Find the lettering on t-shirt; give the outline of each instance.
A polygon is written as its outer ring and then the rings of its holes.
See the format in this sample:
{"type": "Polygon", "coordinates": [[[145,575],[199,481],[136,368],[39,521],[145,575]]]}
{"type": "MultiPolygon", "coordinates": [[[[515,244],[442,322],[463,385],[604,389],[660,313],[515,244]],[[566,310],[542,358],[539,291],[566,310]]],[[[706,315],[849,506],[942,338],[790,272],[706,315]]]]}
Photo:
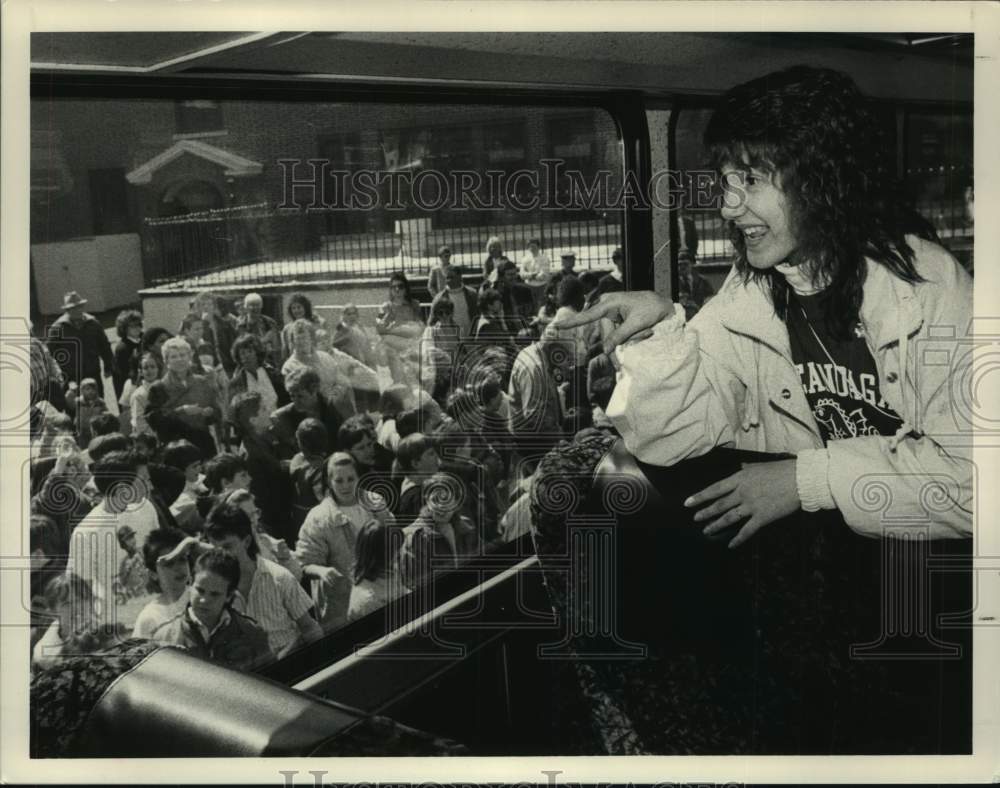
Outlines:
{"type": "Polygon", "coordinates": [[[903,422],[883,397],[878,381],[876,364],[862,332],[856,332],[854,337],[845,340],[835,337],[827,330],[817,297],[793,297],[787,320],[792,360],[824,441],[893,434],[903,422]]]}

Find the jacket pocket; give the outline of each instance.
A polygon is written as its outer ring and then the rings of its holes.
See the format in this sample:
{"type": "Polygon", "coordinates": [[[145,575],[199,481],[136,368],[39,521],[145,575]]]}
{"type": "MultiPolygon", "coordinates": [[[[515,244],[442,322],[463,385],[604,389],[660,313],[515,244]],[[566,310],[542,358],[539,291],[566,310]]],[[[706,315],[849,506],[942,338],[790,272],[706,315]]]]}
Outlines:
{"type": "Polygon", "coordinates": [[[742,431],[746,432],[759,425],[760,418],[758,394],[754,389],[746,386],[740,381],[734,378],[729,383],[736,409],[736,414],[742,431]]]}

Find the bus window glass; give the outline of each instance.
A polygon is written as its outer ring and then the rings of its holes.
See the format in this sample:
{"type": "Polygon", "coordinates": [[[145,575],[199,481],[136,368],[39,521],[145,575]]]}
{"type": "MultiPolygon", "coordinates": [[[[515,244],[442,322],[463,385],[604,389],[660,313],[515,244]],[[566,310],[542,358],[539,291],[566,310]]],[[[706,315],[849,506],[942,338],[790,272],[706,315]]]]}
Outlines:
{"type": "MultiPolygon", "coordinates": [[[[591,421],[584,332],[569,339],[577,352],[567,357],[546,349],[565,339],[545,330],[559,308],[578,308],[574,288],[559,285],[578,276],[583,295],[614,270],[612,255],[622,244],[623,224],[616,200],[623,181],[623,150],[612,115],[596,107],[237,100],[194,94],[183,98],[37,98],[32,101],[31,214],[32,270],[43,332],[63,312],[63,292],[74,291],[92,313],[140,303],[143,335],[100,394],[127,435],[140,436],[154,464],[173,471],[153,474],[159,519],[234,551],[257,585],[274,574],[291,611],[306,610],[327,633],[364,616],[426,581],[526,534],[532,460],[591,421]],[[236,507],[225,533],[212,531],[226,505],[236,507]],[[231,530],[244,514],[253,547],[231,530]],[[178,337],[161,350],[157,327],[178,337]],[[186,475],[178,489],[166,485],[169,473],[186,475]]],[[[243,584],[236,609],[270,625],[279,617],[254,585],[243,584]]],[[[271,644],[285,652],[317,635],[294,614],[271,644]]],[[[85,450],[90,425],[81,425],[75,439],[85,450]]],[[[140,532],[133,547],[141,558],[147,533],[140,532]]],[[[159,599],[159,614],[180,601],[159,599]]]]}
{"type": "Polygon", "coordinates": [[[933,224],[943,244],[971,271],[973,266],[973,242],[974,238],[973,209],[974,199],[972,114],[955,110],[928,111],[923,109],[906,113],[905,177],[907,185],[915,199],[918,211],[933,224]]]}

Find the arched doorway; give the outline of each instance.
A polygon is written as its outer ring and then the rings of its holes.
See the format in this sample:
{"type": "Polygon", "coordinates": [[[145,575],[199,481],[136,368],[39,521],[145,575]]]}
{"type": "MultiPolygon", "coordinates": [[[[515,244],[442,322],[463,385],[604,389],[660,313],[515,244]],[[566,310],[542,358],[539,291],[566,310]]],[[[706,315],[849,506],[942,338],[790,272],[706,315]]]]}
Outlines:
{"type": "Polygon", "coordinates": [[[157,215],[161,217],[170,217],[222,208],[225,204],[223,194],[215,184],[205,180],[195,180],[171,184],[166,188],[161,196],[158,207],[157,215]]]}
{"type": "MultiPolygon", "coordinates": [[[[215,268],[228,263],[229,249],[225,218],[221,216],[218,221],[180,221],[157,224],[155,231],[156,242],[160,250],[163,275],[170,277],[186,275],[208,268],[215,268]]],[[[161,219],[178,219],[191,214],[197,214],[226,207],[223,194],[215,184],[206,180],[188,180],[171,183],[162,193],[158,202],[156,216],[161,219]]]]}

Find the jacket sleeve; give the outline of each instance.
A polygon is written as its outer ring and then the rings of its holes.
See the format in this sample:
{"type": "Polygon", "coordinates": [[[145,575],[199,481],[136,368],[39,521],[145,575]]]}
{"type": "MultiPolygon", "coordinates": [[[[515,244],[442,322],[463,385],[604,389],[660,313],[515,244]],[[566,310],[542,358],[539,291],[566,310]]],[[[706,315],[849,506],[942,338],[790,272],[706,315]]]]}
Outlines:
{"type": "Polygon", "coordinates": [[[124,389],[125,383],[130,374],[130,361],[132,353],[132,348],[126,341],[122,341],[115,346],[113,353],[114,359],[113,368],[113,385],[117,400],[121,397],[124,389]]]}
{"type": "Polygon", "coordinates": [[[923,323],[917,335],[909,338],[905,367],[897,372],[905,393],[901,396],[906,412],[901,414],[910,430],[902,439],[874,436],[831,441],[826,448],[798,453],[797,478],[804,509],[838,508],[853,531],[872,537],[890,536],[904,524],[929,529],[929,538],[961,538],[971,536],[974,474],[971,422],[962,415],[971,402],[972,356],[970,337],[973,298],[971,278],[949,257],[923,276],[930,281],[915,288],[915,295],[923,314],[923,323]]]}
{"type": "Polygon", "coordinates": [[[522,361],[520,364],[516,363],[513,369],[510,384],[513,389],[518,391],[521,408],[520,418],[513,421],[512,428],[513,432],[537,431],[541,432],[547,425],[550,430],[555,430],[559,420],[557,414],[546,414],[550,405],[543,390],[539,392],[539,381],[535,371],[522,361]]]}
{"type": "Polygon", "coordinates": [[[344,353],[341,358],[349,373],[349,382],[352,387],[359,390],[379,393],[380,389],[378,381],[377,373],[369,367],[348,354],[344,353]]]}
{"type": "Polygon", "coordinates": [[[280,373],[273,367],[265,367],[265,371],[269,378],[276,394],[279,407],[289,404],[290,398],[285,387],[283,379],[280,373]]]}
{"type": "Polygon", "coordinates": [[[94,322],[94,331],[98,346],[98,350],[104,365],[104,373],[107,375],[112,375],[114,371],[114,358],[112,348],[109,340],[104,330],[96,320],[94,322]]]}
{"type": "Polygon", "coordinates": [[[320,522],[314,510],[308,513],[300,531],[296,544],[295,555],[303,566],[312,565],[331,566],[328,541],[324,538],[325,523],[320,522]]]}
{"type": "Polygon", "coordinates": [[[739,424],[737,410],[745,395],[745,388],[726,359],[733,351],[727,334],[710,309],[703,310],[690,325],[685,325],[685,311],[680,305],[674,303],[674,314],[657,324],[649,338],[623,345],[615,351],[621,367],[616,385],[606,413],[623,438],[627,449],[642,462],[668,467],[684,459],[705,454],[714,447],[732,444],[739,424]]]}
{"type": "Polygon", "coordinates": [[[282,407],[270,415],[272,434],[275,446],[275,451],[280,459],[291,459],[298,451],[295,435],[295,430],[292,426],[290,418],[282,407]]]}

